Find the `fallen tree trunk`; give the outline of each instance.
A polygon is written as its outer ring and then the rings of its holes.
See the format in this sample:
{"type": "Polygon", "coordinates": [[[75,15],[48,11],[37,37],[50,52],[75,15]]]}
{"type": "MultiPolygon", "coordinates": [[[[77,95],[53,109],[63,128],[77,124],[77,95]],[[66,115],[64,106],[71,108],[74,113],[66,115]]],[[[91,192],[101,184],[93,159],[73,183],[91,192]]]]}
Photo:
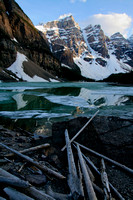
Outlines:
{"type": "Polygon", "coordinates": [[[133,175],[133,170],[127,167],[126,166],[119,163],[118,162],[111,159],[106,156],[103,155],[87,147],[85,147],[85,146],[80,144],[76,142],[73,143],[77,144],[84,149],[96,156],[102,158],[111,163],[117,166],[127,172],[133,175]]]}
{"type": "Polygon", "coordinates": [[[80,186],[81,185],[80,183],[80,179],[78,177],[76,167],[75,165],[73,153],[71,148],[71,144],[69,138],[68,132],[66,128],[65,132],[65,136],[67,151],[68,164],[69,172],[68,183],[72,196],[75,200],[79,200],[77,199],[81,198],[82,194],[80,186]]]}
{"type": "Polygon", "coordinates": [[[13,149],[8,147],[8,146],[1,143],[0,144],[1,146],[7,149],[15,154],[29,162],[34,165],[40,169],[45,173],[49,175],[53,176],[60,179],[65,179],[65,177],[59,173],[51,169],[46,166],[42,165],[36,161],[35,161],[31,158],[21,153],[20,153],[17,151],[13,149]]]}
{"type": "Polygon", "coordinates": [[[78,155],[82,171],[85,182],[86,187],[89,200],[97,200],[97,198],[92,185],[89,175],[87,171],[86,166],[84,160],[82,156],[82,154],[80,150],[79,145],[77,145],[77,147],[78,155]]]}

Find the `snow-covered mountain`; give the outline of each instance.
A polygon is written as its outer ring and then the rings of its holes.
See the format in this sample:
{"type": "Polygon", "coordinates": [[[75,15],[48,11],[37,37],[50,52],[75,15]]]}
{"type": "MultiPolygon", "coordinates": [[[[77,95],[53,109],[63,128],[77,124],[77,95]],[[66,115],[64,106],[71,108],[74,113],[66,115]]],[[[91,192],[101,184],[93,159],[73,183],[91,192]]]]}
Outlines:
{"type": "Polygon", "coordinates": [[[108,77],[113,74],[130,73],[133,69],[133,49],[131,48],[132,38],[130,38],[127,40],[119,33],[114,34],[110,38],[105,35],[100,25],[94,25],[96,26],[88,25],[83,31],[75,21],[72,15],[66,15],[62,16],[57,20],[36,26],[37,29],[45,34],[48,40],[51,50],[55,56],[59,59],[64,70],[66,69],[69,76],[73,75],[73,80],[77,73],[81,79],[92,79],[97,81],[102,80],[108,77]]]}
{"type": "Polygon", "coordinates": [[[74,20],[73,16],[71,15],[66,16],[65,14],[65,18],[61,17],[57,20],[55,21],[49,22],[46,24],[39,26],[37,26],[35,27],[44,33],[45,33],[48,40],[51,45],[51,49],[53,53],[57,53],[59,51],[63,49],[63,50],[70,49],[73,54],[73,56],[79,55],[87,49],[86,46],[82,33],[82,32],[79,26],[74,20]],[[60,49],[58,50],[59,47],[57,46],[60,46],[60,49]]]}
{"type": "Polygon", "coordinates": [[[43,24],[41,24],[35,28],[32,22],[15,1],[16,0],[2,0],[0,4],[1,11],[0,16],[2,20],[0,22],[0,80],[5,81],[49,81],[47,82],[56,81],[63,81],[67,80],[76,81],[104,80],[111,76],[111,80],[114,81],[112,77],[115,73],[115,81],[120,82],[119,81],[117,75],[121,75],[121,80],[127,80],[127,82],[133,83],[133,34],[127,41],[119,32],[110,37],[110,38],[105,35],[100,25],[94,25],[96,26],[89,25],[83,31],[75,21],[72,15],[66,15],[62,16],[57,20],[43,24]]]}
{"type": "Polygon", "coordinates": [[[65,17],[60,17],[59,20],[56,20],[43,25],[36,26],[37,29],[45,34],[49,42],[50,48],[55,57],[58,58],[61,63],[63,70],[62,69],[64,78],[66,78],[70,80],[77,80],[82,79],[80,70],[78,66],[75,63],[73,59],[74,57],[79,56],[83,53],[87,52],[88,54],[88,49],[86,44],[81,30],[79,26],[75,21],[72,15],[65,15],[65,17]],[[71,74],[70,72],[71,69],[71,74]]]}

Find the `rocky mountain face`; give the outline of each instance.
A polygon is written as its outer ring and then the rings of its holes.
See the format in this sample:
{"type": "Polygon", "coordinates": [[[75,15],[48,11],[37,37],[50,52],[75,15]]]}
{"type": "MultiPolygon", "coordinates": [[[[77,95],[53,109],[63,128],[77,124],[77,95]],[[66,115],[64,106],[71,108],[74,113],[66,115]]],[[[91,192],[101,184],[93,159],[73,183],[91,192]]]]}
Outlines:
{"type": "Polygon", "coordinates": [[[129,40],[126,40],[123,36],[123,35],[118,32],[114,34],[110,37],[111,43],[112,41],[112,46],[113,46],[115,50],[114,49],[115,56],[116,54],[117,59],[119,59],[119,60],[124,58],[124,53],[130,49],[130,45],[128,41],[129,40]]]}
{"type": "Polygon", "coordinates": [[[133,67],[133,37],[132,35],[129,39],[125,39],[122,34],[121,35],[118,31],[117,33],[113,34],[110,38],[112,44],[110,45],[113,46],[114,50],[114,52],[113,52],[116,56],[118,60],[120,60],[124,63],[128,64],[129,66],[133,67]]]}
{"type": "Polygon", "coordinates": [[[133,33],[128,39],[128,41],[131,47],[133,48],[133,33]]]}
{"type": "MultiPolygon", "coordinates": [[[[5,81],[12,80],[26,80],[16,74],[19,72],[14,73],[8,69],[13,63],[17,61],[22,60],[22,55],[26,55],[27,59],[24,66],[22,61],[20,65],[21,70],[29,72],[28,76],[32,78],[37,75],[38,70],[40,73],[40,78],[46,78],[45,73],[49,72],[51,73],[50,78],[54,78],[53,74],[56,76],[60,75],[61,67],[59,62],[53,55],[50,50],[47,40],[44,35],[40,34],[34,26],[29,18],[25,14],[19,6],[14,0],[0,0],[0,79],[5,81]],[[19,60],[17,60],[17,55],[19,55],[19,60]],[[35,69],[37,64],[37,71],[35,69]]],[[[49,81],[49,78],[47,77],[46,81],[49,81]]],[[[17,70],[20,71],[20,69],[17,70]]]]}
{"type": "Polygon", "coordinates": [[[72,15],[68,15],[62,16],[57,20],[40,25],[35,28],[31,21],[14,0],[0,0],[0,80],[7,81],[50,81],[69,80],[73,81],[77,80],[98,81],[107,80],[111,75],[111,81],[115,80],[115,81],[119,82],[119,75],[122,74],[121,80],[124,80],[123,76],[127,76],[126,80],[133,82],[132,74],[133,64],[133,35],[127,41],[119,32],[109,38],[104,33],[100,25],[89,25],[83,31],[75,21],[72,15]]]}
{"type": "Polygon", "coordinates": [[[100,81],[106,79],[115,73],[115,80],[119,82],[119,76],[116,78],[118,74],[130,75],[132,78],[133,62],[133,47],[132,49],[133,42],[132,37],[128,40],[123,37],[120,33],[116,33],[109,38],[104,33],[99,24],[94,26],[90,25],[86,27],[86,28],[82,30],[71,15],[66,16],[61,16],[58,20],[50,22],[35,27],[45,34],[48,40],[51,50],[56,57],[60,60],[62,67],[68,71],[69,77],[73,70],[73,78],[78,74],[80,79],[85,80],[93,80],[100,81]]]}
{"type": "Polygon", "coordinates": [[[70,79],[68,80],[82,79],[79,67],[74,63],[73,57],[80,56],[83,52],[88,51],[86,44],[83,37],[82,32],[79,26],[75,21],[72,15],[69,15],[64,18],[65,17],[60,17],[60,19],[55,21],[49,22],[47,24],[36,26],[36,28],[43,32],[46,36],[49,42],[52,53],[58,58],[62,65],[63,70],[65,75],[65,78],[70,79]]]}
{"type": "Polygon", "coordinates": [[[102,29],[101,29],[100,25],[95,25],[94,27],[91,25],[87,26],[84,30],[85,35],[86,33],[87,38],[87,42],[92,49],[100,54],[101,54],[101,56],[105,58],[109,58],[109,55],[108,50],[106,46],[106,41],[110,40],[104,35],[104,33],[102,29]]]}

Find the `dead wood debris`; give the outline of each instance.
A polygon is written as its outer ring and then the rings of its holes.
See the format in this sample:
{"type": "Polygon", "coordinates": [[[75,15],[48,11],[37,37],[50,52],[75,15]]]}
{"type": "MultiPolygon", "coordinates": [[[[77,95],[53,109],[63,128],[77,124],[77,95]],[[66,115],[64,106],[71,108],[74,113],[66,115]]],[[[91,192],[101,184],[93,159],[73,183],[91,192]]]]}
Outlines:
{"type": "MultiPolygon", "coordinates": [[[[28,200],[32,199],[41,200],[55,200],[53,199],[62,200],[94,200],[114,200],[124,200],[124,198],[118,191],[109,181],[105,166],[104,159],[108,162],[112,162],[112,160],[76,142],[73,143],[74,139],[76,139],[77,135],[73,139],[69,139],[69,135],[68,130],[65,129],[66,151],[62,152],[61,150],[57,153],[49,143],[42,143],[41,139],[37,142],[38,144],[34,141],[33,135],[22,130],[18,134],[18,132],[11,131],[0,127],[0,167],[0,199],[28,200]],[[98,169],[88,156],[88,153],[93,154],[98,161],[101,162],[101,172],[98,169]],[[62,154],[67,160],[68,165],[63,168],[62,170],[58,159],[58,154],[62,154]],[[51,161],[49,157],[50,152],[55,153],[51,158],[55,158],[51,161]],[[88,151],[87,156],[83,154],[82,149],[88,151]],[[54,189],[58,186],[58,190],[54,189]],[[51,165],[54,163],[54,166],[51,165]],[[73,149],[72,147],[76,147],[73,149]]],[[[113,160],[113,164],[123,169],[128,173],[132,174],[133,170],[113,160]]],[[[81,133],[83,128],[78,132],[81,133]]]]}

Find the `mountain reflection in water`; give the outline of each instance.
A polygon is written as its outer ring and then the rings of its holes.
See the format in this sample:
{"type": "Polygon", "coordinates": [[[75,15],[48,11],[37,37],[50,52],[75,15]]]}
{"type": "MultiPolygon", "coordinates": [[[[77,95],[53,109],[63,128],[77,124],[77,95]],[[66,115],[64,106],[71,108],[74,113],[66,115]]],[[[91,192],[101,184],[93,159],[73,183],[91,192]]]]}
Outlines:
{"type": "Polygon", "coordinates": [[[50,126],[53,122],[58,121],[66,120],[73,117],[80,116],[90,116],[99,109],[99,115],[111,115],[115,116],[132,118],[133,114],[133,86],[125,86],[113,85],[106,83],[42,83],[27,83],[0,83],[0,116],[2,120],[9,120],[9,119],[13,122],[18,123],[17,125],[27,129],[27,127],[35,127],[44,126],[45,131],[46,129],[45,124],[50,126]],[[81,112],[74,113],[79,107],[81,112]]]}

